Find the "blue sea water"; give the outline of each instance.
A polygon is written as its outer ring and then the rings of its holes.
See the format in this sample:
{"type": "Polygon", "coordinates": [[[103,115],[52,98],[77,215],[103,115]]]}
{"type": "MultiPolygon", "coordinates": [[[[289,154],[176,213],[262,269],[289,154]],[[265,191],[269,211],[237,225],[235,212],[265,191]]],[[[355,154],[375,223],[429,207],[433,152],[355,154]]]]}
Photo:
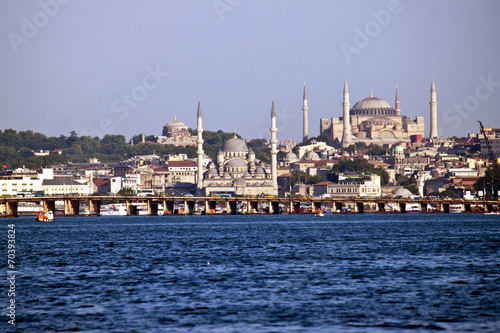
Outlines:
{"type": "MultiPolygon", "coordinates": [[[[16,231],[16,326],[7,324],[7,282],[2,283],[2,317],[0,331],[29,332],[401,332],[500,332],[500,217],[477,214],[370,214],[336,215],[328,214],[321,218],[308,215],[109,217],[58,218],[52,223],[35,222],[34,218],[2,219],[0,223],[4,234],[0,252],[6,254],[7,225],[14,222],[16,231]]],[[[8,269],[4,259],[1,267],[6,277],[8,269]]]]}

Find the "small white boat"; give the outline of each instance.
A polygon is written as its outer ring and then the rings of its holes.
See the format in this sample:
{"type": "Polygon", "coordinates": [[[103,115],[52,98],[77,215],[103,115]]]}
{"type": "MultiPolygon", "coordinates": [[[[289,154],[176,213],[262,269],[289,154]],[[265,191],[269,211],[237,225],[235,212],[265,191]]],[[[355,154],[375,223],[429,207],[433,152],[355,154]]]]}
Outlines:
{"type": "Polygon", "coordinates": [[[324,217],[324,214],[322,210],[317,211],[314,215],[316,217],[324,217]]]}
{"type": "Polygon", "coordinates": [[[500,211],[495,211],[497,212],[489,212],[483,214],[485,215],[500,215],[500,211]]]}
{"type": "Polygon", "coordinates": [[[37,213],[37,221],[44,222],[50,222],[54,221],[54,215],[52,211],[46,211],[48,212],[40,211],[38,212],[37,213]]]}

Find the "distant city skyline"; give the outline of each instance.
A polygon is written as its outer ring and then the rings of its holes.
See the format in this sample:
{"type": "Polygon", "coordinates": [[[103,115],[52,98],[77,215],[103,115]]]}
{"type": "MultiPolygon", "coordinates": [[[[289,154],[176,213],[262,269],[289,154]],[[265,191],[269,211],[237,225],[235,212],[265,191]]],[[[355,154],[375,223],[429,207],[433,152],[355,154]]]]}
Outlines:
{"type": "Polygon", "coordinates": [[[307,89],[308,137],[319,136],[320,118],[342,117],[342,90],[346,76],[349,85],[350,107],[370,94],[383,99],[393,107],[398,84],[401,113],[412,118],[425,117],[425,136],[430,130],[429,98],[432,77],[435,81],[437,96],[437,127],[440,136],[462,136],[479,132],[478,119],[487,127],[500,127],[500,64],[499,22],[496,18],[500,3],[492,1],[358,1],[354,2],[308,1],[272,1],[217,0],[200,2],[162,1],[139,2],[126,0],[121,2],[43,0],[30,2],[0,2],[0,87],[0,129],[31,130],[52,136],[67,135],[74,130],[80,135],[124,134],[128,140],[136,134],[161,135],[163,126],[175,118],[195,130],[198,103],[200,99],[204,130],[236,132],[244,138],[270,138],[269,119],[271,100],[275,101],[278,140],[303,140],[303,91],[305,82],[307,89]]]}

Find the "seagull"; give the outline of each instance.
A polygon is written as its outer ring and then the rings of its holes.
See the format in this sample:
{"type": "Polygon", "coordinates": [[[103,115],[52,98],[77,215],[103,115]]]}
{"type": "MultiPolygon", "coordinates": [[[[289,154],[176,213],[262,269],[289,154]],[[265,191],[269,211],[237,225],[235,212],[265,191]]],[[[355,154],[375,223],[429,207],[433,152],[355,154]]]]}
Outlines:
{"type": "Polygon", "coordinates": [[[210,265],[210,263],[211,262],[207,261],[207,264],[210,265]]]}

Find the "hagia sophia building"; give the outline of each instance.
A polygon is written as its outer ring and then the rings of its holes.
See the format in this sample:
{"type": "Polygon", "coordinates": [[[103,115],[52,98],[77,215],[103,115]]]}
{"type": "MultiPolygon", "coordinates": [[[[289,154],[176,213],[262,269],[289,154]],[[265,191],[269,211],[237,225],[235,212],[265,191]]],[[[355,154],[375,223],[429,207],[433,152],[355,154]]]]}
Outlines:
{"type": "MultiPolygon", "coordinates": [[[[343,117],[333,117],[329,120],[324,118],[320,120],[320,133],[328,135],[333,140],[338,140],[342,142],[342,146],[346,147],[357,142],[363,142],[368,145],[372,143],[380,145],[404,142],[410,142],[412,138],[424,136],[424,117],[417,117],[414,119],[401,115],[399,96],[397,87],[396,86],[395,108],[382,99],[375,97],[371,92],[369,97],[363,99],[355,103],[353,107],[349,109],[349,92],[346,78],[344,83],[343,100],[343,117]]],[[[437,138],[437,111],[436,90],[433,78],[431,85],[430,108],[430,113],[431,123],[430,138],[437,138]]],[[[304,118],[304,139],[307,139],[307,99],[304,87],[304,104],[303,108],[304,118]]]]}

